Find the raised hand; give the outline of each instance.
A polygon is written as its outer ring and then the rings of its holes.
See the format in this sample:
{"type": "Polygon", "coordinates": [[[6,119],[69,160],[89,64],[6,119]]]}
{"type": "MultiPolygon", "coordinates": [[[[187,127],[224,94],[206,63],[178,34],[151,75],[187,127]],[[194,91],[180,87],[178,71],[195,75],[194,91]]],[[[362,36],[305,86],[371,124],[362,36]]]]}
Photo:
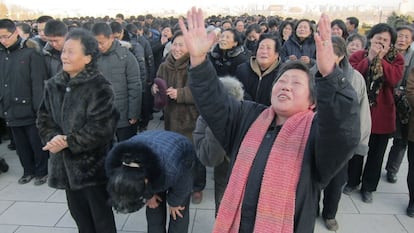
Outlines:
{"type": "Polygon", "coordinates": [[[318,32],[314,36],[315,41],[316,45],[316,54],[317,64],[319,71],[322,75],[324,77],[331,73],[334,69],[335,65],[335,57],[331,40],[331,32],[330,19],[324,12],[319,19],[318,26],[318,32]]]}
{"type": "Polygon", "coordinates": [[[208,52],[214,43],[215,39],[215,33],[206,34],[205,25],[203,13],[201,9],[197,9],[193,6],[192,9],[187,12],[187,20],[188,28],[186,27],[182,18],[179,19],[179,24],[180,28],[183,33],[184,39],[190,55],[190,61],[192,66],[196,66],[200,64],[206,60],[206,56],[208,52]]]}

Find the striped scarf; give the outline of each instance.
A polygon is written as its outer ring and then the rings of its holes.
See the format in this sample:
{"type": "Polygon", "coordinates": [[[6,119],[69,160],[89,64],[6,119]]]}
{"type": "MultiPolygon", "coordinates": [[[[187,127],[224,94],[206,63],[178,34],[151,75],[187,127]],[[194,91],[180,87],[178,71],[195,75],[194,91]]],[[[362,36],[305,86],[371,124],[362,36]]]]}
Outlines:
{"type": "MultiPolygon", "coordinates": [[[[293,228],[295,205],[296,189],[302,166],[303,156],[314,115],[312,110],[298,113],[291,117],[285,122],[272,147],[264,172],[256,213],[254,232],[282,232],[284,233],[293,232],[293,228]]],[[[242,203],[250,169],[263,139],[269,127],[275,116],[274,110],[270,107],[262,112],[249,129],[242,142],[226,189],[219,210],[213,232],[216,233],[238,233],[240,223],[242,203]]]]}

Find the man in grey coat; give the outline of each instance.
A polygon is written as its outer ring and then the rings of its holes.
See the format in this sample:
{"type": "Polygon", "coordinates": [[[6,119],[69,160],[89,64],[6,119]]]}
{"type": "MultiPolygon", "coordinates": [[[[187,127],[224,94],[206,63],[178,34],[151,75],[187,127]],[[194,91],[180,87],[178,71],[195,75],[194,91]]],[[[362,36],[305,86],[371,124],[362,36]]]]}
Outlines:
{"type": "Polygon", "coordinates": [[[119,42],[115,40],[111,29],[109,25],[105,23],[96,23],[93,27],[92,31],[97,39],[101,54],[98,59],[98,68],[103,74],[105,78],[111,82],[115,93],[115,105],[120,113],[120,119],[117,126],[116,134],[118,141],[122,141],[128,139],[136,134],[137,130],[137,122],[140,116],[142,97],[142,84],[140,78],[140,72],[138,63],[134,55],[126,48],[121,46],[119,42]]]}

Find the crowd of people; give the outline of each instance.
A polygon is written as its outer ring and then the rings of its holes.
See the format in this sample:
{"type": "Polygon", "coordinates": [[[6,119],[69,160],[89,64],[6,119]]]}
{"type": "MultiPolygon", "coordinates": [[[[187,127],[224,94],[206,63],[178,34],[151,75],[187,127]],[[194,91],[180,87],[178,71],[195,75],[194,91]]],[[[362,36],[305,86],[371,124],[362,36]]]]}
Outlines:
{"type": "MultiPolygon", "coordinates": [[[[206,179],[206,166],[214,167],[216,221],[213,232],[259,232],[271,228],[278,232],[313,232],[316,217],[321,215],[328,230],[336,231],[339,226],[336,215],[342,193],[348,195],[359,189],[363,203],[372,203],[381,176],[383,160],[387,156],[386,181],[395,184],[400,165],[406,154],[408,159],[407,181],[409,196],[406,213],[414,218],[414,112],[410,114],[414,104],[414,28],[411,22],[395,26],[378,22],[365,35],[358,32],[358,18],[331,19],[323,13],[319,20],[256,16],[205,16],[201,9],[191,8],[185,18],[156,18],[149,14],[126,19],[122,13],[114,17],[58,19],[45,15],[31,21],[17,22],[12,19],[0,19],[0,113],[3,135],[10,139],[9,149],[16,151],[24,172],[17,182],[23,185],[34,180],[34,186],[47,183],[50,187],[65,190],[69,210],[80,232],[116,232],[113,211],[134,212],[145,206],[149,233],[165,231],[169,212],[169,232],[187,232],[189,223],[189,205],[202,202],[206,179]],[[161,111],[165,131],[156,131],[146,129],[155,111],[161,111]],[[392,137],[392,145],[388,157],[385,152],[392,137]],[[322,212],[318,203],[323,193],[322,212]]],[[[0,158],[0,173],[8,170],[7,160],[0,158]]]]}

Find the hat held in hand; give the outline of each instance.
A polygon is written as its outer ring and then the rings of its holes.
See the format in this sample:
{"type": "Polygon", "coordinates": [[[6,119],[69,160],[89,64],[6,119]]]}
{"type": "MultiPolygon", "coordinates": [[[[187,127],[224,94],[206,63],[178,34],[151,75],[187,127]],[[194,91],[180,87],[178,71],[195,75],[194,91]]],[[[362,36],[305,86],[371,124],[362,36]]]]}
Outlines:
{"type": "Polygon", "coordinates": [[[160,78],[156,78],[155,77],[154,82],[158,87],[158,91],[159,90],[154,96],[154,109],[159,111],[160,110],[165,106],[166,106],[168,102],[168,98],[166,92],[167,88],[167,84],[165,80],[160,78]]]}

